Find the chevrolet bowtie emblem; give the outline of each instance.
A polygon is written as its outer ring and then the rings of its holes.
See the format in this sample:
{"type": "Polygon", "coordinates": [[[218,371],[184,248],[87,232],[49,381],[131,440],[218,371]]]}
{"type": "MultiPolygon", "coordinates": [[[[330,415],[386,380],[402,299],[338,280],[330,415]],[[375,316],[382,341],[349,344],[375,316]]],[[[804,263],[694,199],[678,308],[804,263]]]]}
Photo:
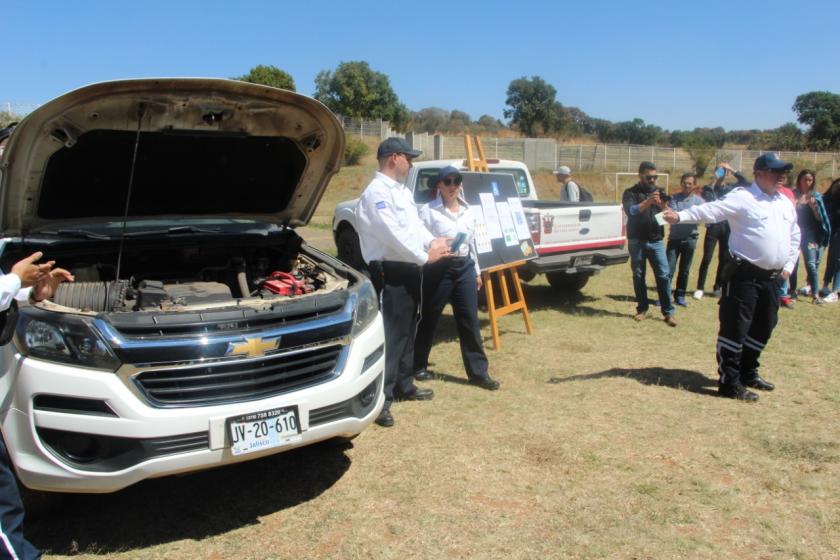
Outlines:
{"type": "Polygon", "coordinates": [[[236,343],[230,342],[225,355],[232,356],[236,356],[259,357],[278,347],[280,341],[279,337],[270,339],[254,338],[246,338],[244,342],[236,343]]]}

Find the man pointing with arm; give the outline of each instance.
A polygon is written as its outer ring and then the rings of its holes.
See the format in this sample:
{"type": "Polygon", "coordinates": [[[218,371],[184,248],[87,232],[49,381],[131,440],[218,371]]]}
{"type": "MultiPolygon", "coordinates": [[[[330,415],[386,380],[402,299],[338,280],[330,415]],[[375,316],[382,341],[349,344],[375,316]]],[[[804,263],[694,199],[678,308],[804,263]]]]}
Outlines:
{"type": "Polygon", "coordinates": [[[745,401],[757,401],[759,396],[746,387],[769,391],[775,388],[758,374],[759,358],[777,322],[778,302],[775,291],[775,278],[788,278],[795,265],[800,241],[800,233],[793,203],[777,191],[793,166],[768,153],[757,158],[754,164],[754,181],[750,186],[734,190],[724,199],[697,206],[678,212],[667,210],[662,215],[668,223],[713,223],[728,220],[731,230],[729,248],[733,258],[723,272],[719,316],[720,323],[716,354],[719,374],[719,393],[724,396],[745,401]]]}

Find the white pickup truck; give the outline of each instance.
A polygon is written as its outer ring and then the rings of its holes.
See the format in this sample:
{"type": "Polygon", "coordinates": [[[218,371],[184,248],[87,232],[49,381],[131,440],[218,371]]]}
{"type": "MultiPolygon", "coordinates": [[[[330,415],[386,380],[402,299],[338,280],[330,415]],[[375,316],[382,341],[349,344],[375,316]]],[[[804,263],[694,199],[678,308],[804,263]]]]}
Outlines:
{"type": "MultiPolygon", "coordinates": [[[[548,281],[556,289],[564,291],[581,289],[592,275],[596,274],[606,266],[626,262],[629,256],[625,248],[624,214],[620,205],[611,203],[543,201],[538,200],[534,183],[526,165],[519,161],[490,159],[487,164],[491,172],[512,174],[518,189],[539,258],[529,261],[520,271],[520,276],[527,281],[544,272],[548,281]]],[[[364,269],[356,228],[355,208],[357,200],[338,203],[334,214],[332,227],[339,258],[357,269],[364,269]]],[[[450,165],[466,170],[463,160],[435,160],[416,162],[411,169],[406,183],[413,192],[416,204],[427,203],[433,196],[433,185],[429,185],[441,168],[450,165]]]]}

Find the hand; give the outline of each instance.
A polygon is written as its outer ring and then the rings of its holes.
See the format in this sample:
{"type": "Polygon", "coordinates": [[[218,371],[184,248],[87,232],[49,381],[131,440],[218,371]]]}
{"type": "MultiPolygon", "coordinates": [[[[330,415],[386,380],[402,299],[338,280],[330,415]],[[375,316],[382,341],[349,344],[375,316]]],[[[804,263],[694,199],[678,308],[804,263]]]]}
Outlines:
{"type": "Polygon", "coordinates": [[[723,162],[719,164],[719,168],[720,167],[724,169],[728,172],[734,174],[735,170],[735,169],[730,166],[728,162],[723,162]]]}
{"type": "Polygon", "coordinates": [[[19,276],[23,288],[33,286],[44,277],[48,275],[55,261],[39,264],[34,263],[44,256],[42,252],[38,251],[14,264],[10,272],[19,276]]]}
{"type": "Polygon", "coordinates": [[[437,237],[430,243],[429,250],[438,249],[446,249],[448,252],[452,238],[448,237],[437,237]]]}
{"type": "Polygon", "coordinates": [[[429,256],[428,264],[439,261],[441,259],[452,256],[452,252],[450,251],[448,246],[444,244],[443,248],[439,245],[433,246],[435,247],[430,246],[428,254],[429,256]]]}
{"type": "Polygon", "coordinates": [[[790,272],[784,270],[780,273],[780,277],[784,280],[788,280],[790,276],[790,272]]]}
{"type": "Polygon", "coordinates": [[[661,214],[664,220],[668,223],[673,225],[679,222],[679,217],[677,213],[672,209],[666,207],[661,214]]]}
{"type": "Polygon", "coordinates": [[[66,281],[70,282],[74,282],[74,276],[67,270],[60,268],[55,268],[35,284],[32,290],[32,298],[35,302],[51,298],[54,294],[59,284],[66,281]]]}
{"type": "Polygon", "coordinates": [[[476,277],[476,287],[477,291],[480,291],[481,287],[482,287],[483,283],[482,277],[480,275],[476,277]]]}

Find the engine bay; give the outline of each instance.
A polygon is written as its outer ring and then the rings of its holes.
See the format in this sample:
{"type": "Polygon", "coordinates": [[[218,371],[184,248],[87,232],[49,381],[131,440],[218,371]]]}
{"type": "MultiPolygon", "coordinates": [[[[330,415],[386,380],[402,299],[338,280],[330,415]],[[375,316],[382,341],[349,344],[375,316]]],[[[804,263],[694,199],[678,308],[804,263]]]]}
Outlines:
{"type": "Polygon", "coordinates": [[[61,284],[51,301],[57,305],[81,312],[175,311],[265,302],[304,297],[346,287],[348,283],[346,277],[302,248],[302,240],[293,230],[287,229],[274,234],[249,236],[236,235],[160,237],[125,242],[121,256],[119,279],[117,274],[119,247],[115,242],[74,242],[59,248],[51,247],[43,249],[58,266],[68,269],[76,278],[75,282],[61,284]]]}

